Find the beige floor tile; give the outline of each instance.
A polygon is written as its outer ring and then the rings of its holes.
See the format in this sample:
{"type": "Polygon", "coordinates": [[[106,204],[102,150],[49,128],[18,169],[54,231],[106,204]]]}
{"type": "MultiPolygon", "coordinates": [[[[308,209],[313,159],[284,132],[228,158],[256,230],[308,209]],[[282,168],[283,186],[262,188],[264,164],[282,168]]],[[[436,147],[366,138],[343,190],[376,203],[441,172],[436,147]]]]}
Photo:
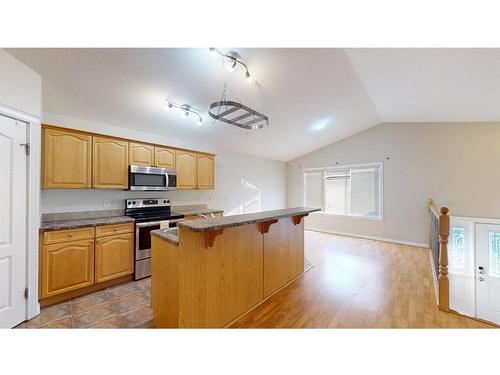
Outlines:
{"type": "Polygon", "coordinates": [[[147,321],[152,319],[152,310],[150,307],[150,302],[145,303],[140,305],[136,307],[128,312],[124,314],[119,315],[121,320],[125,327],[130,328],[138,327],[142,324],[146,323],[147,321]]]}
{"type": "Polygon", "coordinates": [[[146,289],[150,289],[151,287],[151,279],[149,276],[148,278],[142,279],[137,281],[136,283],[137,287],[144,290],[146,289]]]}
{"type": "Polygon", "coordinates": [[[107,291],[110,297],[114,300],[116,300],[121,299],[130,294],[136,292],[140,289],[135,282],[130,282],[125,284],[121,284],[115,287],[109,288],[107,291]]]}
{"type": "Polygon", "coordinates": [[[44,328],[72,328],[72,320],[71,316],[67,316],[67,317],[62,318],[55,321],[43,327],[44,328]]]}
{"type": "Polygon", "coordinates": [[[82,314],[76,315],[74,319],[76,327],[80,328],[84,328],[89,327],[105,319],[116,315],[115,310],[111,303],[106,303],[90,310],[82,314]]]}
{"type": "Polygon", "coordinates": [[[59,319],[64,317],[71,316],[71,312],[69,304],[66,302],[61,304],[42,309],[41,313],[37,316],[29,321],[25,323],[24,328],[39,328],[47,325],[54,322],[59,319]]]}
{"type": "Polygon", "coordinates": [[[119,314],[124,313],[141,304],[150,301],[150,299],[142,290],[137,292],[133,293],[118,301],[113,302],[116,309],[119,314]]]}
{"type": "Polygon", "coordinates": [[[137,328],[155,328],[154,324],[152,319],[150,320],[149,320],[144,323],[140,324],[137,328]]]}
{"type": "Polygon", "coordinates": [[[105,291],[100,291],[88,295],[71,300],[70,302],[73,314],[78,315],[90,310],[97,306],[110,301],[110,299],[105,291]]]}
{"type": "Polygon", "coordinates": [[[90,328],[123,328],[123,327],[120,320],[116,315],[110,317],[91,326],[90,328]]]}

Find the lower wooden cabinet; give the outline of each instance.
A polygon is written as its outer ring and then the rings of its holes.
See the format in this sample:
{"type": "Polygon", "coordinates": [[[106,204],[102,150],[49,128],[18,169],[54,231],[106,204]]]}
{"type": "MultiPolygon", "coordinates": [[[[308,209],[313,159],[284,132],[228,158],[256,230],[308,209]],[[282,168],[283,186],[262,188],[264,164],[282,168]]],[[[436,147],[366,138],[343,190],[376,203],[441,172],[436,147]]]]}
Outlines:
{"type": "Polygon", "coordinates": [[[89,240],[73,241],[50,245],[46,245],[42,246],[41,267],[41,298],[44,298],[71,291],[94,284],[94,239],[87,239],[89,240]]]}
{"type": "Polygon", "coordinates": [[[130,274],[134,272],[134,233],[128,233],[128,234],[108,236],[109,237],[96,238],[95,255],[95,279],[96,283],[105,281],[130,274]]]}
{"type": "Polygon", "coordinates": [[[123,223],[121,224],[100,226],[44,232],[40,239],[40,299],[44,299],[74,291],[96,284],[130,275],[134,272],[134,223],[123,223]]]}

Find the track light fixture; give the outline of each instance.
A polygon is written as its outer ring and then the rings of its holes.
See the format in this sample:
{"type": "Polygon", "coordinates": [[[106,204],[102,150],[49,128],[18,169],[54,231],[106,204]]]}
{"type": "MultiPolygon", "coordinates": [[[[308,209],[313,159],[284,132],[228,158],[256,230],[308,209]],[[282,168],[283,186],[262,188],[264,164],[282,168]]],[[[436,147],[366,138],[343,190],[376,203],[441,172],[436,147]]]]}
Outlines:
{"type": "Polygon", "coordinates": [[[198,117],[197,122],[197,124],[201,125],[203,121],[203,119],[201,115],[201,112],[193,108],[192,107],[191,105],[187,104],[182,104],[182,105],[174,103],[174,102],[167,98],[166,99],[167,103],[164,110],[168,111],[172,108],[176,108],[181,110],[186,118],[192,113],[196,115],[198,117]]]}
{"type": "Polygon", "coordinates": [[[224,58],[224,63],[226,67],[229,72],[233,72],[237,64],[239,64],[243,66],[245,70],[245,77],[247,82],[250,83],[252,82],[252,77],[249,72],[248,66],[243,62],[241,61],[241,57],[238,53],[234,51],[230,51],[227,53],[222,52],[216,48],[210,48],[211,55],[215,58],[218,54],[224,58]]]}

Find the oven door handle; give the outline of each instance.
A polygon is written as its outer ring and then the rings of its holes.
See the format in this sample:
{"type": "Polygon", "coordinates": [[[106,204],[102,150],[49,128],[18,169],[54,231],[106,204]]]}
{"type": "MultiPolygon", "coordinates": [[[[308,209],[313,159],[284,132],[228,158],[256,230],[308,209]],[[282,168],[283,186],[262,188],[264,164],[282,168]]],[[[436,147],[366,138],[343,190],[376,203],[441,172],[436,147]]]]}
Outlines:
{"type": "Polygon", "coordinates": [[[158,225],[162,222],[160,221],[156,221],[152,222],[138,223],[136,223],[136,227],[148,227],[158,225]]]}

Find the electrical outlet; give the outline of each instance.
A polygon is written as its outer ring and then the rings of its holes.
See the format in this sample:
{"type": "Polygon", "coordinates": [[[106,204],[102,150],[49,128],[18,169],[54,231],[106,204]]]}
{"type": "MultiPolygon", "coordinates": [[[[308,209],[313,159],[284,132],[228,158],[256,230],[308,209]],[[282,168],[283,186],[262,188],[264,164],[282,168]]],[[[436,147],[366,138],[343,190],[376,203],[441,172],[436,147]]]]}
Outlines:
{"type": "Polygon", "coordinates": [[[103,203],[103,207],[106,208],[110,208],[110,201],[108,200],[104,200],[103,203]]]}

